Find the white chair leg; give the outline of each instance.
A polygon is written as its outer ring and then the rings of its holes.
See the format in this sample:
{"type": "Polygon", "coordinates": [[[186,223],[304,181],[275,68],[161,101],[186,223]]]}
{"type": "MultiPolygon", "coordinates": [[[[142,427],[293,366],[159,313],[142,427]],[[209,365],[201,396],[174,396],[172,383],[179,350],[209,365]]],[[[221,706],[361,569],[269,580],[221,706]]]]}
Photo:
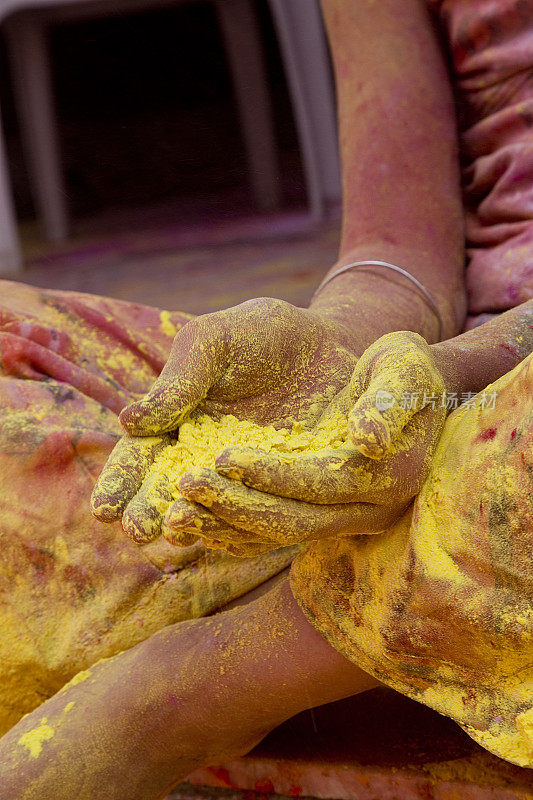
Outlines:
{"type": "Polygon", "coordinates": [[[321,15],[317,0],[269,0],[270,8],[277,31],[293,105],[304,165],[311,214],[318,219],[324,215],[325,201],[339,200],[341,193],[338,147],[333,88],[321,15]]]}
{"type": "Polygon", "coordinates": [[[46,238],[50,241],[59,241],[67,238],[68,228],[66,197],[61,168],[51,70],[46,27],[37,15],[20,15],[7,20],[5,24],[6,38],[22,141],[37,214],[42,222],[46,238]]]}
{"type": "Polygon", "coordinates": [[[5,142],[0,122],[0,275],[8,275],[22,270],[22,261],[17,228],[13,205],[10,182],[5,151],[5,142]]]}
{"type": "Polygon", "coordinates": [[[244,137],[252,187],[258,207],[262,210],[271,210],[279,206],[281,190],[272,111],[258,22],[251,0],[215,0],[215,6],[229,64],[244,137]]]}

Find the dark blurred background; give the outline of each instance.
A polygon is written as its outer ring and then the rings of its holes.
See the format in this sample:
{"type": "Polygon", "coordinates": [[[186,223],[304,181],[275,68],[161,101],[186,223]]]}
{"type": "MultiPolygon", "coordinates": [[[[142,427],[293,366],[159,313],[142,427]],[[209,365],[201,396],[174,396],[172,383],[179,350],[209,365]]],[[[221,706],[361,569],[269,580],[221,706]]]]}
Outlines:
{"type": "MultiPolygon", "coordinates": [[[[253,202],[246,167],[244,146],[227,63],[212,3],[197,2],[164,9],[52,26],[50,33],[60,140],[70,211],[74,218],[119,207],[158,204],[172,205],[185,198],[193,203],[209,194],[220,214],[238,214],[244,204],[253,202]],[[239,196],[237,207],[227,203],[227,195],[239,196]]],[[[283,67],[269,10],[264,0],[256,1],[272,99],[283,186],[283,206],[304,206],[305,190],[295,127],[283,67]]],[[[28,219],[35,215],[23,158],[10,81],[1,80],[0,99],[18,217],[28,219]]],[[[4,41],[2,45],[0,69],[3,76],[10,76],[4,41]]]]}
{"type": "Polygon", "coordinates": [[[96,293],[197,313],[231,305],[257,295],[277,296],[300,305],[307,303],[315,286],[337,257],[340,205],[333,85],[318,0],[224,0],[222,5],[215,0],[164,0],[146,11],[144,0],[9,0],[0,10],[0,105],[9,183],[0,184],[0,275],[39,286],[96,293]],[[243,120],[243,101],[256,136],[251,151],[243,120]],[[59,172],[39,166],[48,163],[57,139],[59,172]],[[302,81],[296,101],[288,70],[302,81]],[[261,52],[265,68],[264,81],[255,55],[261,52]],[[268,105],[275,130],[269,131],[268,105]],[[12,194],[16,219],[9,213],[12,194]],[[244,74],[247,89],[237,85],[244,74]],[[21,108],[27,124],[21,126],[21,108]]]}

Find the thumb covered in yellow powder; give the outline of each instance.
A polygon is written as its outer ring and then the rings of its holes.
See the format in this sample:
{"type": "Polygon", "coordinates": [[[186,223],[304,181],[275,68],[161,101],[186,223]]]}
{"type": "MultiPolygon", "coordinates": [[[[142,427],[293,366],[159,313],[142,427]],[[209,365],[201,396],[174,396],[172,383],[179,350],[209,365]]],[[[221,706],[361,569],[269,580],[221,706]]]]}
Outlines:
{"type": "Polygon", "coordinates": [[[198,405],[206,395],[211,387],[227,368],[227,355],[223,336],[220,331],[218,313],[204,316],[189,322],[176,335],[169,358],[159,377],[144,398],[126,407],[120,414],[120,423],[126,432],[135,436],[159,435],[176,429],[186,415],[198,405]]]}
{"type": "Polygon", "coordinates": [[[91,510],[95,517],[101,521],[107,523],[120,519],[125,509],[138,492],[142,485],[148,470],[157,455],[171,440],[169,436],[149,437],[132,437],[125,435],[117,443],[111,453],[94,487],[91,498],[91,510]]]}
{"type": "MultiPolygon", "coordinates": [[[[348,439],[358,451],[370,459],[379,460],[395,452],[397,442],[406,431],[416,435],[417,415],[426,410],[433,411],[431,425],[441,430],[445,416],[445,387],[443,379],[435,365],[429,346],[423,338],[415,333],[402,331],[384,335],[364,352],[354,371],[350,388],[352,396],[356,399],[348,417],[348,439]]],[[[427,426],[428,413],[417,418],[427,426]]]]}

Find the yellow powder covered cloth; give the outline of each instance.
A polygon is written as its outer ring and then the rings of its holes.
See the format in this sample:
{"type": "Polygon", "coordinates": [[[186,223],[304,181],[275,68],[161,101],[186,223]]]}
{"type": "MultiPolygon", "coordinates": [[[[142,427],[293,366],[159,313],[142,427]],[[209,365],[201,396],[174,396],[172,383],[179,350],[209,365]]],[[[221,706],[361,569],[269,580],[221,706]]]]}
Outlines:
{"type": "MultiPolygon", "coordinates": [[[[103,526],[90,513],[90,498],[94,483],[122,431],[116,415],[126,404],[146,393],[168,358],[173,335],[189,319],[187,315],[85,294],[36,289],[14,282],[0,281],[0,736],[77,674],[85,677],[92,664],[137,644],[168,624],[212,613],[288,566],[296,549],[287,548],[244,560],[220,551],[208,551],[201,545],[177,549],[161,539],[140,547],[126,537],[119,522],[103,526]]],[[[45,722],[22,743],[33,754],[52,732],[45,722]]]]}
{"type": "Polygon", "coordinates": [[[294,594],[309,620],[336,649],[390,686],[456,720],[482,746],[501,757],[522,766],[533,766],[533,354],[477,397],[471,407],[461,406],[448,419],[426,481],[412,508],[390,530],[379,536],[355,536],[314,542],[293,562],[291,581],[294,594]],[[486,398],[496,392],[494,408],[486,398]]]}

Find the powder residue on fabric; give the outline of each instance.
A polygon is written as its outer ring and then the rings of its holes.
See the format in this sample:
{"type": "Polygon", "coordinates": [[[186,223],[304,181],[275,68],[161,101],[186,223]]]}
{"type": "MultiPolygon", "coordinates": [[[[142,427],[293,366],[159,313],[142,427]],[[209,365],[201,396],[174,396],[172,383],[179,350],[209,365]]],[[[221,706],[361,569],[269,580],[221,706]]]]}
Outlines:
{"type": "Polygon", "coordinates": [[[164,333],[172,338],[176,335],[177,331],[177,327],[172,323],[171,319],[171,315],[169,311],[164,310],[160,312],[160,318],[161,328],[164,333]]]}

